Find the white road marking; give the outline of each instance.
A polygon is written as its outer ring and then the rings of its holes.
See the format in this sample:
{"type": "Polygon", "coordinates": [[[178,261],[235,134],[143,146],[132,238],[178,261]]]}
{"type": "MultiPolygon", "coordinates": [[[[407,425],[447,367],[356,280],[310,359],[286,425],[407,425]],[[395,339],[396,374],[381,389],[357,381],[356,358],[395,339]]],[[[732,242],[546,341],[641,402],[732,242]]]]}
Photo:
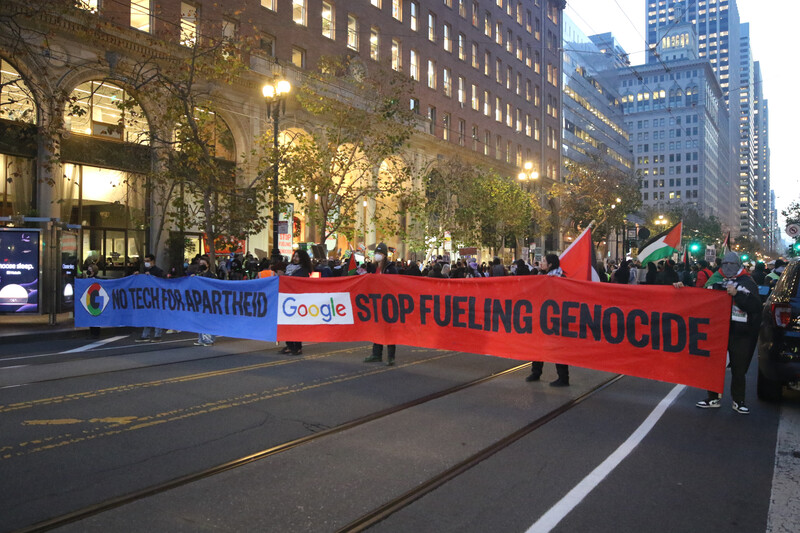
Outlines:
{"type": "MultiPolygon", "coordinates": [[[[58,355],[67,352],[53,352],[49,353],[25,356],[9,357],[0,358],[3,361],[20,360],[58,355]]],[[[95,351],[111,350],[130,347],[141,346],[138,344],[131,344],[122,346],[106,347],[99,348],[95,351]]],[[[193,339],[175,339],[177,340],[163,341],[159,343],[163,345],[172,343],[189,341],[193,339]]]]}
{"type": "Polygon", "coordinates": [[[124,338],[128,337],[128,335],[124,335],[120,336],[117,336],[106,339],[101,340],[93,343],[69,350],[59,352],[59,354],[64,354],[82,352],[97,348],[124,338]]]}
{"type": "Polygon", "coordinates": [[[560,500],[543,515],[528,529],[526,533],[548,533],[554,528],[631,453],[651,430],[679,394],[685,389],[685,385],[677,385],[667,394],[645,420],[625,442],[560,500]]]}

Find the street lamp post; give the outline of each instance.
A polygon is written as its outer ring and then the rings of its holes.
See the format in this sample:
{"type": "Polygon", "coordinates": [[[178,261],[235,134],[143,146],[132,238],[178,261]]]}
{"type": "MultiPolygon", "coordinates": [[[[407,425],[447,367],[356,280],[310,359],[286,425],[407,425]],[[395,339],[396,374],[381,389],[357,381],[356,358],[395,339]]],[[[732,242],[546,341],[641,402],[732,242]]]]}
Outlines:
{"type": "MultiPolygon", "coordinates": [[[[538,172],[533,170],[533,163],[529,161],[524,163],[523,171],[518,174],[518,180],[524,183],[528,184],[532,182],[537,182],[539,177],[538,172]]],[[[537,202],[541,209],[541,186],[538,190],[537,202]]],[[[529,186],[525,185],[528,187],[527,192],[529,193],[531,192],[529,186]]],[[[534,254],[535,256],[535,249],[534,254]]]]}
{"type": "Polygon", "coordinates": [[[290,83],[285,80],[276,80],[276,82],[265,84],[262,89],[262,93],[266,101],[267,107],[267,114],[272,117],[273,123],[273,145],[275,152],[275,159],[273,165],[273,206],[272,210],[273,242],[271,257],[272,262],[279,262],[281,258],[278,241],[279,237],[279,196],[278,192],[279,184],[279,170],[280,162],[279,139],[279,119],[281,114],[285,112],[285,106],[286,98],[291,89],[290,83]]]}

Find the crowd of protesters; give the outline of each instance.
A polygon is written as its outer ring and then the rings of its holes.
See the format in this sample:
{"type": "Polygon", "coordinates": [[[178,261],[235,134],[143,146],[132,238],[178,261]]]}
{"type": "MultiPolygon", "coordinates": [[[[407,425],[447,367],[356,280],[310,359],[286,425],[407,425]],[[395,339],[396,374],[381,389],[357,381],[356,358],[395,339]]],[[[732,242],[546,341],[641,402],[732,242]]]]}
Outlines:
{"type": "MultiPolygon", "coordinates": [[[[643,265],[639,261],[629,260],[599,262],[596,267],[601,282],[631,285],[671,285],[677,288],[694,287],[727,290],[734,300],[734,312],[745,313],[738,324],[733,316],[729,347],[733,377],[732,392],[734,410],[742,414],[750,413],[744,401],[744,377],[752,357],[758,333],[757,323],[761,313],[758,286],[774,286],[787,263],[779,259],[767,265],[762,262],[744,265],[736,252],[728,252],[724,257],[712,263],[703,260],[676,263],[671,257],[643,265]]],[[[290,259],[282,257],[278,260],[234,253],[218,255],[215,269],[210,268],[211,260],[208,255],[199,255],[165,272],[158,267],[153,254],[147,254],[137,274],[171,278],[187,276],[211,277],[226,280],[245,280],[282,275],[308,277],[337,277],[353,274],[349,255],[341,260],[324,258],[312,260],[306,250],[295,250],[290,259]]],[[[355,265],[355,274],[394,274],[446,279],[539,275],[563,277],[557,254],[548,254],[541,262],[518,259],[506,264],[499,258],[480,263],[469,257],[452,261],[441,255],[424,262],[412,260],[392,262],[388,248],[383,242],[376,247],[374,258],[355,265]]],[[[136,342],[157,342],[161,339],[162,329],[145,327],[136,342]]],[[[557,364],[558,379],[551,386],[569,386],[569,366],[557,364]]],[[[720,407],[719,395],[710,391],[707,398],[697,403],[700,408],[720,407]]],[[[302,352],[302,342],[290,341],[279,352],[299,356],[302,352]]],[[[371,354],[363,362],[383,362],[383,345],[374,344],[371,354]]],[[[538,381],[542,373],[543,363],[534,361],[526,381],[538,381]]],[[[215,340],[213,335],[198,333],[197,346],[212,346],[215,340]]],[[[87,277],[96,277],[99,265],[93,260],[83,266],[87,277]]],[[[394,365],[396,346],[387,347],[388,365],[394,365]]],[[[92,335],[97,337],[100,328],[92,328],[92,335]]]]}

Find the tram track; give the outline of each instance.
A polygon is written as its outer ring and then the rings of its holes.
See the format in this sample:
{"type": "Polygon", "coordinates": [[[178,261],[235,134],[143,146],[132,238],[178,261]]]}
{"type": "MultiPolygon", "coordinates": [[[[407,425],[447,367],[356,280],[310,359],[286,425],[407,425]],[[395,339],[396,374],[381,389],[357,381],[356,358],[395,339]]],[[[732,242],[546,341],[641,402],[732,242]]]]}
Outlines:
{"type": "MultiPolygon", "coordinates": [[[[16,533],[28,533],[49,531],[176,488],[243,466],[346,431],[458,392],[529,367],[528,362],[514,367],[414,399],[410,401],[375,412],[349,422],[230,461],[190,474],[182,476],[113,498],[16,530],[16,533]]],[[[558,415],[546,415],[538,420],[550,417],[539,425],[541,425],[558,415]]],[[[571,405],[577,401],[574,400],[565,405],[571,405]]],[[[580,401],[590,394],[581,396],[580,401]]]]}
{"type": "MultiPolygon", "coordinates": [[[[143,370],[154,368],[225,358],[255,354],[269,353],[270,348],[266,349],[252,350],[242,352],[217,354],[206,357],[169,361],[153,364],[106,370],[99,372],[93,372],[45,379],[15,384],[11,386],[0,387],[0,389],[63,381],[80,378],[93,377],[110,374],[143,370]]],[[[280,359],[256,365],[249,365],[245,367],[235,367],[227,371],[217,371],[197,374],[202,377],[213,377],[227,373],[250,370],[267,366],[277,366],[312,359],[316,359],[328,356],[352,351],[363,350],[363,346],[357,346],[344,349],[309,355],[303,357],[280,359]]],[[[0,404],[0,414],[10,406],[0,404]]],[[[148,385],[149,383],[142,384],[133,384],[129,387],[148,385]]],[[[70,396],[81,397],[81,392],[70,396]]],[[[22,402],[33,405],[36,401],[22,402]]]]}
{"type": "Polygon", "coordinates": [[[436,475],[420,483],[412,489],[365,514],[336,531],[340,533],[356,533],[364,531],[388,518],[395,513],[411,505],[418,500],[508,447],[536,430],[569,411],[590,397],[610,386],[622,378],[622,375],[615,375],[578,397],[549,412],[523,427],[504,437],[436,475]]]}

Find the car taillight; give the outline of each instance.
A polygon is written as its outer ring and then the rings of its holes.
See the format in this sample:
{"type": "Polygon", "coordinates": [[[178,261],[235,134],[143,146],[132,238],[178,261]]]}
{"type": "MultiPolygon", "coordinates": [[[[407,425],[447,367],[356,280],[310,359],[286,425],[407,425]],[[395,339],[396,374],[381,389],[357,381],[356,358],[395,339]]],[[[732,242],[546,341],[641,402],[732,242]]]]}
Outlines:
{"type": "Polygon", "coordinates": [[[784,303],[773,303],[771,306],[771,311],[777,327],[786,327],[790,324],[791,320],[791,305],[784,303]]]}

